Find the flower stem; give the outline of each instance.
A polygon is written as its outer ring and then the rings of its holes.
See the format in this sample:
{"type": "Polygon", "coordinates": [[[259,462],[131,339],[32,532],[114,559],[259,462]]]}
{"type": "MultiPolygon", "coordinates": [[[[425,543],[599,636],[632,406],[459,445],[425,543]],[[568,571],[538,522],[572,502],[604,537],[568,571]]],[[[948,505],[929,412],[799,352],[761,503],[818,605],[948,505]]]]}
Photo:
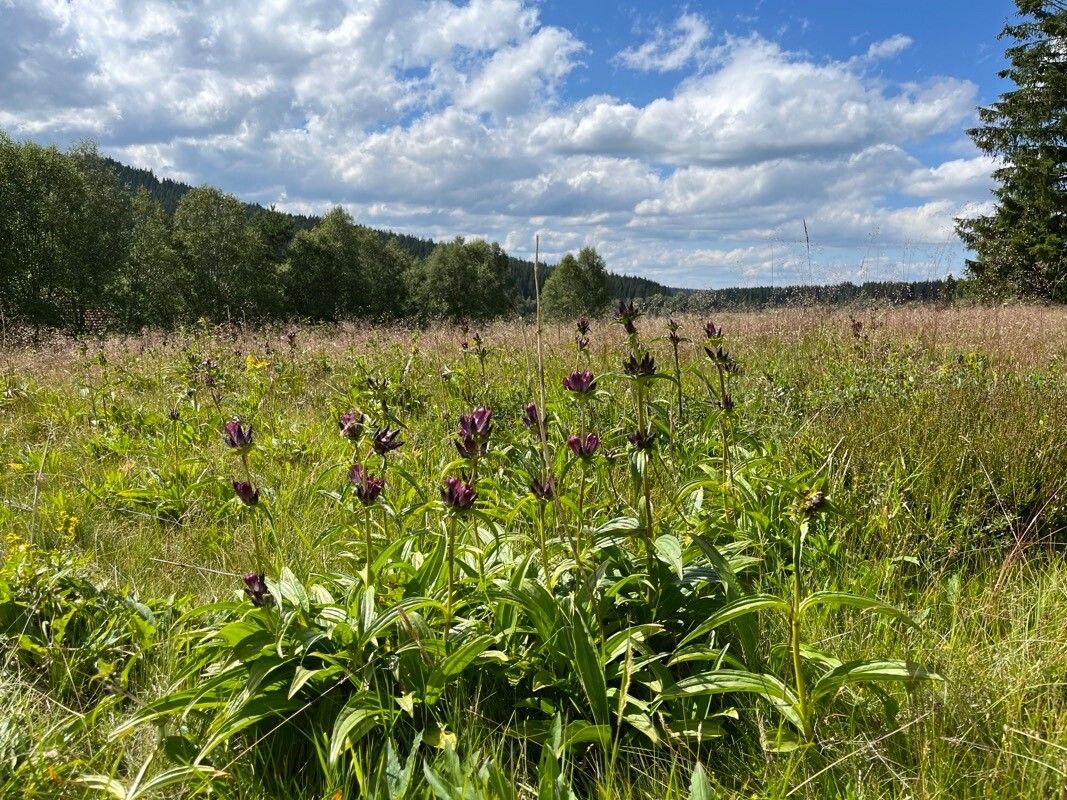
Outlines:
{"type": "Polygon", "coordinates": [[[804,674],[801,653],[801,626],[800,607],[803,597],[803,591],[801,571],[802,540],[806,523],[796,525],[793,542],[793,588],[790,612],[790,641],[799,713],[803,727],[803,735],[808,742],[813,738],[813,732],[808,705],[806,681],[804,674]]]}

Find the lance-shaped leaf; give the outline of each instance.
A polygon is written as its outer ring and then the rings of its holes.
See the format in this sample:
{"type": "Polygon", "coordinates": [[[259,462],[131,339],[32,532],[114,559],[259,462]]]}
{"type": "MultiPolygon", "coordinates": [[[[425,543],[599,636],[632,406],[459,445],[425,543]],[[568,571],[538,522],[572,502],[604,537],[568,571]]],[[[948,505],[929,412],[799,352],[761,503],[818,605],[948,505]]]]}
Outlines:
{"type": "Polygon", "coordinates": [[[907,614],[874,598],[866,597],[845,592],[827,591],[818,591],[809,595],[800,603],[799,610],[802,616],[808,609],[820,605],[853,607],[862,610],[870,610],[899,619],[913,625],[917,625],[907,614]]]}
{"type": "Polygon", "coordinates": [[[770,595],[752,595],[727,603],[681,641],[679,648],[705,635],[714,629],[733,620],[758,611],[767,610],[774,610],[785,614],[789,614],[789,605],[780,598],[770,595]]]}
{"type": "Polygon", "coordinates": [[[846,663],[822,676],[813,687],[811,694],[813,702],[832,694],[844,687],[871,682],[888,682],[909,683],[919,681],[944,681],[943,677],[921,665],[901,660],[860,660],[846,663]]]}

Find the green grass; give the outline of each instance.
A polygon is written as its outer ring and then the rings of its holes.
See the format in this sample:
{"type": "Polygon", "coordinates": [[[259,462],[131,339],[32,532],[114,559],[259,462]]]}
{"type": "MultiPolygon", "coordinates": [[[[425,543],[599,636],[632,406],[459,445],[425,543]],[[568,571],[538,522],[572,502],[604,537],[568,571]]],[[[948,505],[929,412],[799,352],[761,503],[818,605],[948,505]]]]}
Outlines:
{"type": "MultiPolygon", "coordinates": [[[[660,430],[654,456],[646,460],[626,443],[635,426],[637,385],[620,373],[628,345],[619,326],[595,322],[587,365],[599,378],[599,395],[583,409],[560,385],[579,361],[567,326],[545,332],[549,448],[560,499],[543,507],[554,619],[544,631],[510,592],[544,584],[537,505],[527,486],[541,471],[538,441],[520,424],[525,403],[538,400],[535,331],[517,323],[486,329],[484,365],[457,330],[299,329],[292,349],[281,332],[199,331],[5,352],[0,415],[0,505],[5,563],[0,574],[0,788],[10,797],[94,796],[85,776],[106,776],[128,789],[174,770],[175,783],[139,796],[305,797],[386,796],[411,756],[410,797],[759,797],[842,798],[1057,797],[1067,791],[1067,399],[1067,314],[1057,308],[864,311],[856,335],[847,316],[815,309],[722,317],[726,347],[743,368],[730,387],[737,409],[726,421],[730,480],[722,482],[722,421],[699,319],[682,320],[683,419],[669,379],[649,382],[647,413],[660,430]],[[817,609],[803,617],[803,642],[842,661],[893,657],[936,670],[945,680],[847,688],[825,702],[811,742],[784,753],[767,750],[777,735],[798,736],[765,699],[745,692],[682,697],[674,683],[740,666],[795,682],[785,619],[762,612],[696,638],[706,652],[686,651],[685,637],[732,598],[793,592],[791,540],[803,518],[810,524],[803,549],[803,590],[850,592],[902,609],[917,625],[853,609],[817,609]],[[403,431],[404,446],[389,455],[383,499],[365,515],[348,488],[347,467],[367,450],[338,436],[337,415],[354,407],[403,431]],[[478,515],[450,515],[438,499],[444,477],[465,470],[452,443],[458,416],[483,403],[495,412],[489,450],[477,467],[478,515]],[[235,414],[256,427],[249,467],[262,499],[254,510],[237,502],[229,480],[243,477],[240,461],[220,440],[220,423],[235,414]],[[219,706],[196,707],[191,695],[238,652],[216,635],[227,626],[258,637],[240,646],[242,668],[218,690],[219,706]],[[376,614],[406,608],[376,636],[360,644],[322,618],[371,604],[376,614]],[[266,543],[268,573],[282,607],[256,609],[241,594],[241,575],[254,568],[257,535],[266,543]],[[255,665],[274,657],[286,685],[271,695],[270,679],[249,692],[267,705],[262,720],[235,702],[255,665]],[[604,439],[579,492],[581,465],[566,450],[566,434],[585,429],[604,439]],[[368,709],[385,702],[363,737],[336,735],[341,707],[368,709]],[[451,534],[458,548],[454,626],[446,640],[448,590],[442,541],[451,534]],[[433,694],[431,673],[464,647],[482,648],[433,694]],[[554,720],[601,725],[581,741],[552,743],[554,720]],[[632,626],[649,626],[612,660],[601,650],[610,637],[632,626]],[[220,726],[247,722],[196,764],[189,762],[220,726]],[[368,522],[376,561],[373,599],[362,590],[368,522]],[[313,663],[320,670],[285,703],[296,668],[313,663]],[[827,492],[829,508],[806,516],[798,508],[816,490],[827,492]],[[170,697],[175,711],[149,720],[155,702],[170,697]],[[647,477],[654,533],[643,528],[647,477]],[[732,570],[713,560],[694,537],[713,545],[732,570]],[[309,651],[301,636],[324,635],[309,651]]],[[[664,320],[642,318],[636,323],[662,374],[674,374],[664,320]]],[[[827,667],[804,655],[809,686],[827,667]]]]}

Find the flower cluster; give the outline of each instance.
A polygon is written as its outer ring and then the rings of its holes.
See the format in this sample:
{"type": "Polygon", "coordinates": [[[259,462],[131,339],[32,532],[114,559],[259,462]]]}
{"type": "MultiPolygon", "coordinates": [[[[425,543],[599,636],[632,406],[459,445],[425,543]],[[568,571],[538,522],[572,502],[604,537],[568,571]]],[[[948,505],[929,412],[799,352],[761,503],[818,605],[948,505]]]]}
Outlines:
{"type": "Polygon", "coordinates": [[[350,411],[341,415],[339,419],[339,426],[341,435],[345,438],[354,443],[358,442],[361,439],[365,429],[366,417],[362,412],[350,411]]]}
{"type": "Polygon", "coordinates": [[[632,351],[628,358],[623,364],[623,368],[625,373],[630,376],[640,378],[646,378],[655,375],[655,363],[654,359],[648,351],[645,351],[641,359],[636,358],[638,357],[632,351]]]}
{"type": "Polygon", "coordinates": [[[634,323],[642,314],[635,306],[633,300],[620,300],[615,310],[614,318],[616,323],[623,325],[626,332],[629,336],[635,336],[637,333],[637,329],[634,323]]]}
{"type": "Polygon", "coordinates": [[[535,479],[531,484],[530,489],[537,499],[543,502],[551,501],[555,496],[555,483],[553,478],[550,476],[544,479],[535,479]]]}
{"type": "Polygon", "coordinates": [[[484,455],[487,449],[488,441],[492,428],[492,410],[485,407],[478,407],[470,413],[461,416],[459,422],[459,436],[455,443],[458,452],[463,458],[476,459],[484,455]]]}
{"type": "Polygon", "coordinates": [[[679,323],[672,319],[668,319],[668,339],[673,347],[676,349],[682,340],[678,333],[680,327],[679,323]]]}
{"type": "Polygon", "coordinates": [[[562,380],[564,388],[580,397],[587,397],[593,394],[596,390],[597,384],[592,372],[588,371],[575,371],[562,380]]]}
{"type": "Polygon", "coordinates": [[[587,433],[583,438],[576,435],[569,436],[567,442],[569,448],[575,456],[584,460],[590,458],[594,455],[600,444],[600,439],[598,435],[594,433],[587,433]]]}
{"type": "Polygon", "coordinates": [[[354,464],[349,471],[349,480],[352,485],[356,498],[365,506],[373,505],[378,499],[384,488],[385,482],[384,478],[376,477],[370,474],[363,464],[354,464]]]}
{"type": "Polygon", "coordinates": [[[646,431],[637,431],[629,436],[628,440],[635,449],[640,450],[650,450],[654,444],[656,436],[655,431],[650,430],[646,431]]]}
{"type": "Polygon", "coordinates": [[[232,480],[232,485],[236,495],[246,506],[256,506],[259,501],[259,490],[247,481],[232,480]]]}
{"type": "Polygon", "coordinates": [[[540,409],[535,403],[530,403],[525,406],[524,413],[522,420],[525,427],[533,432],[539,437],[542,421],[540,409]]]}
{"type": "Polygon", "coordinates": [[[402,446],[404,442],[399,439],[400,430],[391,431],[387,428],[376,430],[373,438],[372,445],[374,452],[380,456],[384,456],[389,452],[402,446]]]}
{"type": "Polygon", "coordinates": [[[223,427],[223,438],[228,447],[242,455],[246,453],[252,448],[254,440],[253,428],[250,424],[247,428],[243,426],[242,422],[239,418],[235,417],[225,423],[223,427]]]}
{"type": "Polygon", "coordinates": [[[449,477],[441,491],[441,497],[446,507],[455,512],[464,512],[472,507],[477,497],[477,493],[470,484],[456,477],[449,477]]]}
{"type": "Polygon", "coordinates": [[[265,575],[261,573],[251,572],[243,575],[243,581],[245,585],[245,592],[255,607],[266,607],[272,603],[272,598],[266,584],[265,575]]]}

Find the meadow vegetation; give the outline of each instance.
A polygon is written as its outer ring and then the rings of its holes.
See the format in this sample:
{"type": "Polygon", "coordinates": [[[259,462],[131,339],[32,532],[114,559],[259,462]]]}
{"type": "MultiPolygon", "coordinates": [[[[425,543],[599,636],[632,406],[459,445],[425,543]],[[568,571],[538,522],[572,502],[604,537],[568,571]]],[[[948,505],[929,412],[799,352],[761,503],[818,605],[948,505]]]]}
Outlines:
{"type": "Polygon", "coordinates": [[[1060,307],[804,309],[657,319],[624,304],[609,318],[547,326],[542,345],[529,321],[414,329],[343,324],[254,330],[214,326],[127,337],[57,340],[4,350],[0,412],[0,548],[0,794],[6,797],[445,798],[1050,798],[1067,791],[1067,372],[1067,311],[1060,307]]]}

